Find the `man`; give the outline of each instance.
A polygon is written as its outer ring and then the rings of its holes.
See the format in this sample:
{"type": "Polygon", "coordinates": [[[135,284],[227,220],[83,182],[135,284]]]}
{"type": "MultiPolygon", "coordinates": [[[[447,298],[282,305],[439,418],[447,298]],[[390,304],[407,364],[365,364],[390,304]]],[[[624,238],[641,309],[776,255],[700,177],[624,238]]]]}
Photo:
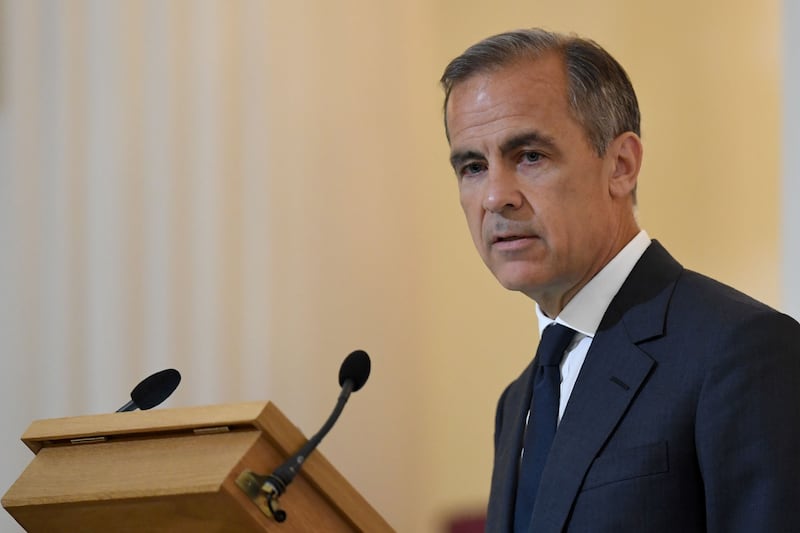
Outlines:
{"type": "Polygon", "coordinates": [[[500,398],[496,414],[494,466],[487,520],[488,532],[800,532],[800,324],[727,286],[685,269],[639,227],[634,214],[636,185],[642,158],[638,103],[627,74],[607,52],[592,41],[533,29],[494,36],[471,47],[448,65],[441,80],[445,91],[445,123],[462,206],[478,253],[502,285],[534,299],[544,340],[554,330],[567,334],[554,362],[540,362],[540,353],[500,398]]]}

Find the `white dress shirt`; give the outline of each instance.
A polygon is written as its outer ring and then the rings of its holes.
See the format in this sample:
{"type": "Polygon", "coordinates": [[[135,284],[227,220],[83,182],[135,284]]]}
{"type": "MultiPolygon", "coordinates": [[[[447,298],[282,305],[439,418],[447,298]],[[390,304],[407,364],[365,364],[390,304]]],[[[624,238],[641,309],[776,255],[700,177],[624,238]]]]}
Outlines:
{"type": "Polygon", "coordinates": [[[646,249],[650,244],[651,240],[645,231],[641,230],[619,253],[576,294],[554,320],[546,316],[537,304],[536,309],[538,318],[540,337],[546,326],[554,322],[563,324],[578,332],[566,350],[560,365],[561,382],[558,420],[560,422],[594,336],[609,305],[646,249]]]}

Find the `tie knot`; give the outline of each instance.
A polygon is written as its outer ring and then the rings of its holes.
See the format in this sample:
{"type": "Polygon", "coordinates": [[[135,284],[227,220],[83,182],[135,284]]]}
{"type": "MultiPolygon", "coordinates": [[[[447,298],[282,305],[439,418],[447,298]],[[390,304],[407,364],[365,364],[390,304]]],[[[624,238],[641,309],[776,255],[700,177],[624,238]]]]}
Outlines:
{"type": "Polygon", "coordinates": [[[553,323],[547,326],[543,332],[537,351],[536,357],[540,366],[555,366],[559,364],[563,356],[564,352],[573,338],[575,331],[568,327],[557,323],[553,323]]]}

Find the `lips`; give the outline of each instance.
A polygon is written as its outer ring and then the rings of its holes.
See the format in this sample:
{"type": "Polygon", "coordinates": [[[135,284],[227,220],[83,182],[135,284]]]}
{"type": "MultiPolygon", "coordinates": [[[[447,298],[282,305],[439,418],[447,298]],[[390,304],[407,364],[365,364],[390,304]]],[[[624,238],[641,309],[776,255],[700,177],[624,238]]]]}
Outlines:
{"type": "Polygon", "coordinates": [[[540,238],[539,234],[531,221],[515,221],[497,217],[488,217],[484,219],[483,232],[484,242],[494,249],[512,251],[525,248],[540,238]]]}
{"type": "Polygon", "coordinates": [[[497,235],[492,238],[491,243],[491,247],[494,251],[506,254],[511,253],[520,253],[528,249],[538,238],[538,236],[530,234],[510,234],[508,235],[497,235]]]}
{"type": "Polygon", "coordinates": [[[495,236],[492,241],[492,244],[500,242],[504,242],[513,241],[521,239],[530,238],[530,236],[522,235],[509,235],[507,236],[495,236]]]}
{"type": "Polygon", "coordinates": [[[505,235],[497,235],[493,236],[491,240],[491,244],[510,242],[521,240],[532,239],[538,236],[531,234],[507,234],[505,235]]]}

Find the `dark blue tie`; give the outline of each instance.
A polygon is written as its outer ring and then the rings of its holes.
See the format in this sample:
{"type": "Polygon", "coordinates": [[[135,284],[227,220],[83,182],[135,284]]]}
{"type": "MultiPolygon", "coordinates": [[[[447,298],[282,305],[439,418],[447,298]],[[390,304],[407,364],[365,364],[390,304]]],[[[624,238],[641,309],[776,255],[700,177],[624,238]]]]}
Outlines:
{"type": "Polygon", "coordinates": [[[519,470],[515,509],[514,526],[514,533],[524,533],[528,531],[544,466],[555,435],[558,421],[560,378],[559,365],[566,349],[574,336],[575,331],[561,324],[553,323],[545,328],[537,350],[535,362],[530,412],[524,438],[524,450],[519,470]]]}

